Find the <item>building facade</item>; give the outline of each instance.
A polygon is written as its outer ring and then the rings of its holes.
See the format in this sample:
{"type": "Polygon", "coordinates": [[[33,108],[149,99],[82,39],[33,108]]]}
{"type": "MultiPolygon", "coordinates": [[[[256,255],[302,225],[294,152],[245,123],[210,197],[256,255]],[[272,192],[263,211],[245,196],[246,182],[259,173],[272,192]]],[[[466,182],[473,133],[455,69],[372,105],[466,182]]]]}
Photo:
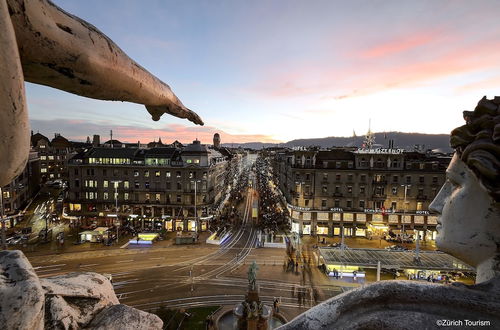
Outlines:
{"type": "Polygon", "coordinates": [[[60,134],[56,133],[54,138],[50,141],[47,137],[39,133],[31,135],[31,142],[32,146],[38,153],[40,160],[40,174],[42,182],[50,181],[58,179],[67,180],[68,176],[67,165],[70,158],[76,154],[74,145],[60,134]]]}
{"type": "Polygon", "coordinates": [[[19,222],[23,220],[23,215],[20,211],[38,191],[40,187],[40,162],[37,152],[32,149],[30,151],[28,161],[22,173],[18,176],[8,185],[2,188],[3,206],[4,214],[9,217],[5,224],[7,228],[15,226],[19,222]]]}
{"type": "MultiPolygon", "coordinates": [[[[148,149],[136,148],[92,148],[79,153],[69,161],[69,191],[67,201],[67,211],[69,215],[88,217],[116,217],[129,220],[144,227],[157,229],[161,227],[170,230],[196,230],[195,208],[198,220],[205,220],[211,215],[213,205],[223,198],[225,171],[231,159],[213,148],[202,144],[197,140],[181,148],[173,147],[157,147],[148,149]]],[[[204,230],[206,226],[206,221],[201,221],[199,229],[204,230]]]]}
{"type": "Polygon", "coordinates": [[[335,148],[328,150],[311,149],[293,150],[284,150],[274,153],[273,160],[274,176],[285,198],[291,215],[292,231],[303,234],[341,235],[342,230],[345,236],[381,236],[391,230],[418,233],[423,237],[434,237],[437,217],[429,211],[428,207],[445,181],[445,171],[450,160],[450,156],[416,152],[406,152],[400,149],[373,149],[335,148]]]}

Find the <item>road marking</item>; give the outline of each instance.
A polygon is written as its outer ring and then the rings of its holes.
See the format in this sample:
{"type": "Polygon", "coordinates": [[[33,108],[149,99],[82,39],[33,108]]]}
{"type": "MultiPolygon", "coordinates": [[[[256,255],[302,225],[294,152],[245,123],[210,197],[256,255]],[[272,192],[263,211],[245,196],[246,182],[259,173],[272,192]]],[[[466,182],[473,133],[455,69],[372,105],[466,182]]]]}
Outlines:
{"type": "Polygon", "coordinates": [[[80,267],[90,267],[99,265],[101,264],[88,264],[84,265],[80,265],[80,267]]]}
{"type": "Polygon", "coordinates": [[[126,260],[118,261],[115,263],[123,263],[132,262],[135,260],[130,259],[132,260],[126,260]]]}
{"type": "Polygon", "coordinates": [[[129,242],[127,242],[127,243],[121,246],[120,248],[126,248],[129,244],[129,242]]]}
{"type": "Polygon", "coordinates": [[[67,265],[65,264],[56,264],[58,265],[54,265],[40,266],[34,267],[35,270],[42,269],[42,268],[46,268],[61,267],[67,265]]]}
{"type": "Polygon", "coordinates": [[[150,259],[158,260],[159,259],[165,259],[165,257],[151,257],[150,259]]]}

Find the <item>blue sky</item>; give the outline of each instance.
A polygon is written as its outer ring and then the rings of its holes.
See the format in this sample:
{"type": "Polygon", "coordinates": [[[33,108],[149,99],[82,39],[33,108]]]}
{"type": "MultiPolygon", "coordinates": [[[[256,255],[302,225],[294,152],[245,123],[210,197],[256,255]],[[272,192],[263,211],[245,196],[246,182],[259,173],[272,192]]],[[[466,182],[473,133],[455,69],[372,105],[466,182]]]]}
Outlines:
{"type": "Polygon", "coordinates": [[[183,103],[202,117],[206,126],[198,127],[185,120],[164,115],[159,122],[153,122],[142,105],[91,100],[42,86],[27,83],[27,93],[32,129],[51,136],[55,132],[77,140],[93,134],[107,134],[111,128],[119,140],[147,142],[159,137],[166,142],[176,139],[185,142],[198,138],[209,143],[214,132],[220,132],[223,142],[286,141],[293,139],[332,136],[346,136],[366,133],[370,117],[373,131],[395,131],[437,133],[448,133],[463,122],[461,112],[474,107],[482,96],[494,97],[500,87],[500,36],[500,1],[283,1],[197,1],[55,0],[57,6],[91,23],[111,38],[132,58],[170,86],[183,103]]]}

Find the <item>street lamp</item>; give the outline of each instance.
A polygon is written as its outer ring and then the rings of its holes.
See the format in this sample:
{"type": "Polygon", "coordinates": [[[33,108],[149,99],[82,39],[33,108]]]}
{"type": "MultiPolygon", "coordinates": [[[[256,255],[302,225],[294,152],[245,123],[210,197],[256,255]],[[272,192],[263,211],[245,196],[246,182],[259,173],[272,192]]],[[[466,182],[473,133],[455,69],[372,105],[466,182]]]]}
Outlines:
{"type": "Polygon", "coordinates": [[[194,207],[195,219],[196,233],[197,235],[199,231],[199,227],[197,213],[197,184],[198,182],[201,183],[201,180],[192,180],[189,182],[193,183],[194,181],[194,207]]]}
{"type": "Polygon", "coordinates": [[[116,240],[118,244],[119,234],[119,229],[118,231],[119,223],[119,219],[118,200],[118,185],[123,181],[121,180],[112,180],[114,181],[110,181],[114,184],[115,192],[114,196],[115,198],[115,204],[116,214],[117,216],[115,224],[116,228],[116,240]]]}
{"type": "Polygon", "coordinates": [[[407,204],[407,191],[408,187],[411,187],[411,184],[403,184],[400,186],[404,187],[404,201],[403,218],[403,226],[402,224],[403,232],[403,238],[404,240],[405,230],[405,220],[407,204]]]}

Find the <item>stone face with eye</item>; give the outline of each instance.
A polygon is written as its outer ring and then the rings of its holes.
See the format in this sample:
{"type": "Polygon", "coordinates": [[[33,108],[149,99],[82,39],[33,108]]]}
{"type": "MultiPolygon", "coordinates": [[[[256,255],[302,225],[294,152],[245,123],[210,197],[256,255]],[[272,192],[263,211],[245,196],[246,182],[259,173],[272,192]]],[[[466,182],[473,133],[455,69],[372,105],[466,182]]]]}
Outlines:
{"type": "Polygon", "coordinates": [[[447,180],[429,208],[439,214],[438,221],[436,243],[439,249],[451,254],[473,266],[477,266],[485,260],[498,252],[497,245],[500,240],[500,221],[498,210],[492,198],[488,194],[475,175],[459,157],[455,154],[446,172],[447,180]]]}

